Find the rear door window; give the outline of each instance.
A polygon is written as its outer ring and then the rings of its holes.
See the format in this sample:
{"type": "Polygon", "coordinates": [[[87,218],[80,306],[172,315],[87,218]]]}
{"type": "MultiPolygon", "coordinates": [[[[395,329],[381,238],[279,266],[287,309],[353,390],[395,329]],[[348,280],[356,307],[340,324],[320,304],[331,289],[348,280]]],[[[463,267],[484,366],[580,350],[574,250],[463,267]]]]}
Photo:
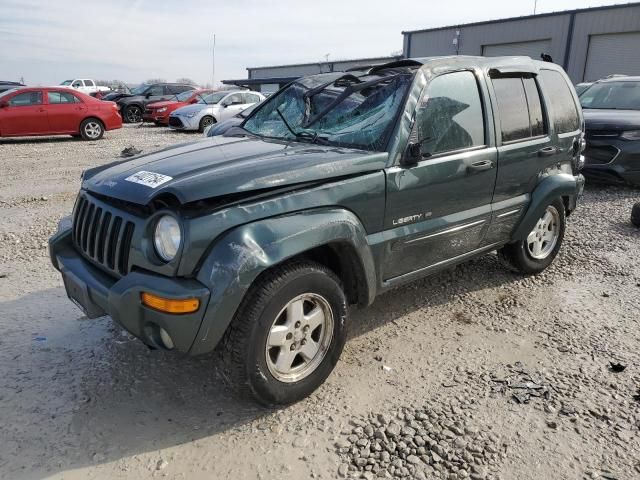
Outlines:
{"type": "Polygon", "coordinates": [[[528,77],[512,76],[514,77],[492,77],[492,82],[496,96],[500,122],[500,129],[503,142],[511,142],[540,136],[546,133],[546,129],[541,101],[538,87],[534,78],[528,77]]]}
{"type": "Polygon", "coordinates": [[[24,106],[37,105],[42,104],[42,91],[33,91],[31,92],[25,92],[14,96],[9,102],[10,106],[24,106]]]}
{"type": "Polygon", "coordinates": [[[563,75],[558,71],[542,69],[540,74],[545,87],[545,93],[550,109],[553,113],[553,122],[557,133],[566,133],[575,131],[580,128],[580,122],[577,108],[571,91],[563,75]]]}
{"type": "Polygon", "coordinates": [[[80,103],[80,101],[77,97],[70,93],[64,92],[47,92],[47,98],[49,104],[63,104],[80,103]]]}
{"type": "Polygon", "coordinates": [[[485,145],[483,109],[477,82],[475,75],[469,71],[462,71],[442,75],[435,78],[430,83],[418,106],[416,117],[416,124],[422,153],[432,155],[444,153],[485,145]]]}

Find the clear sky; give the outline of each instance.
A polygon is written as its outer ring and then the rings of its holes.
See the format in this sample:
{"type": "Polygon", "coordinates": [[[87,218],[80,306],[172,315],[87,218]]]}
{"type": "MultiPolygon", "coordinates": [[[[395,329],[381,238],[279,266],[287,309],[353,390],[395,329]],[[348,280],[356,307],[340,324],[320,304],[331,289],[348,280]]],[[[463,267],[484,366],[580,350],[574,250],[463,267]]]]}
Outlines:
{"type": "MultiPolygon", "coordinates": [[[[330,60],[390,55],[402,50],[402,31],[532,14],[535,0],[318,0],[312,1],[226,0],[86,0],[82,2],[67,0],[0,0],[0,80],[17,80],[23,77],[28,84],[57,84],[68,78],[83,77],[102,79],[118,79],[133,83],[157,77],[173,81],[180,77],[189,77],[200,83],[212,82],[212,35],[216,32],[216,80],[247,77],[246,67],[320,61],[328,54],[330,60]]],[[[537,0],[537,13],[612,4],[604,0],[537,0]]]]}

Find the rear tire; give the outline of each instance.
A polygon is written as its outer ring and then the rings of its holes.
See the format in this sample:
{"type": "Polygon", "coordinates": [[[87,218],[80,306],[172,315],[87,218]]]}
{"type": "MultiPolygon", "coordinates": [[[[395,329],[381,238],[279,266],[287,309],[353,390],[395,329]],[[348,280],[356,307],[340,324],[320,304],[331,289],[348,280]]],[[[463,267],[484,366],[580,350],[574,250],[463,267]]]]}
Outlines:
{"type": "Polygon", "coordinates": [[[80,135],[83,140],[89,141],[93,141],[101,139],[104,134],[104,126],[100,120],[93,118],[88,118],[83,121],[80,126],[80,135]]]}
{"type": "Polygon", "coordinates": [[[211,116],[208,115],[203,117],[200,121],[199,126],[199,133],[203,133],[206,128],[216,123],[216,120],[211,116]]]}
{"type": "Polygon", "coordinates": [[[543,214],[525,240],[519,241],[506,245],[498,251],[498,255],[505,265],[512,270],[524,274],[536,274],[542,272],[551,264],[558,253],[563,241],[566,223],[564,202],[558,198],[548,206],[543,214]]]}
{"type": "Polygon", "coordinates": [[[143,120],[143,111],[141,107],[137,105],[130,105],[125,108],[124,113],[124,117],[125,123],[141,123],[143,120]]]}
{"type": "Polygon", "coordinates": [[[323,265],[308,260],[281,266],[262,274],[247,293],[220,345],[223,354],[224,378],[231,387],[243,395],[250,394],[259,402],[268,406],[289,404],[305,398],[321,385],[330,374],[339,358],[346,340],[347,302],[341,283],[334,273],[323,265]]]}

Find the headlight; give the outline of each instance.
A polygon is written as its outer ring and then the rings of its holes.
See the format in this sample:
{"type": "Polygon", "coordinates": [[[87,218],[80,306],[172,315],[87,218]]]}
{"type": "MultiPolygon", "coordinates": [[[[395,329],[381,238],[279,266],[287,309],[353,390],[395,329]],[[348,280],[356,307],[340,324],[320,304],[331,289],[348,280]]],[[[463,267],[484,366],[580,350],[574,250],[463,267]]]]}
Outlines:
{"type": "Polygon", "coordinates": [[[196,112],[190,112],[192,113],[187,113],[185,116],[189,118],[191,118],[195,116],[196,114],[196,112]]]}
{"type": "Polygon", "coordinates": [[[159,108],[157,111],[157,113],[161,113],[166,111],[167,109],[167,107],[161,107],[163,108],[159,108]]]}
{"type": "Polygon", "coordinates": [[[157,221],[154,234],[154,244],[156,252],[164,261],[170,261],[174,259],[180,247],[181,241],[181,231],[177,219],[170,215],[164,215],[157,221]]]}
{"type": "Polygon", "coordinates": [[[628,140],[640,140],[640,130],[630,130],[628,131],[624,131],[620,136],[621,139],[628,140]]]}

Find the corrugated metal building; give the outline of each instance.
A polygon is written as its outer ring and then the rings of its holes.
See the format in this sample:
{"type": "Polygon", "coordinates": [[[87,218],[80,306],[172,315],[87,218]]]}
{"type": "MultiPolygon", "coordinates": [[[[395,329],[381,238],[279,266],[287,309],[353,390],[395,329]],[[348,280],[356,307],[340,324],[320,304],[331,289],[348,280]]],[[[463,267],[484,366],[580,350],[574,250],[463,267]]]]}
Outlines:
{"type": "Polygon", "coordinates": [[[389,56],[383,57],[365,58],[361,59],[339,60],[327,62],[319,62],[285,65],[276,66],[252,67],[247,68],[248,74],[248,79],[232,80],[224,80],[222,83],[246,87],[266,93],[272,93],[291,81],[302,76],[314,74],[348,70],[348,69],[364,65],[375,65],[389,62],[401,59],[403,56],[389,56]]]}
{"type": "Polygon", "coordinates": [[[574,10],[421,30],[402,32],[404,36],[403,50],[405,57],[419,57],[443,55],[482,55],[489,56],[512,55],[526,55],[539,60],[541,53],[549,54],[555,63],[562,65],[574,82],[592,81],[614,73],[640,76],[640,2],[574,10]]]}

